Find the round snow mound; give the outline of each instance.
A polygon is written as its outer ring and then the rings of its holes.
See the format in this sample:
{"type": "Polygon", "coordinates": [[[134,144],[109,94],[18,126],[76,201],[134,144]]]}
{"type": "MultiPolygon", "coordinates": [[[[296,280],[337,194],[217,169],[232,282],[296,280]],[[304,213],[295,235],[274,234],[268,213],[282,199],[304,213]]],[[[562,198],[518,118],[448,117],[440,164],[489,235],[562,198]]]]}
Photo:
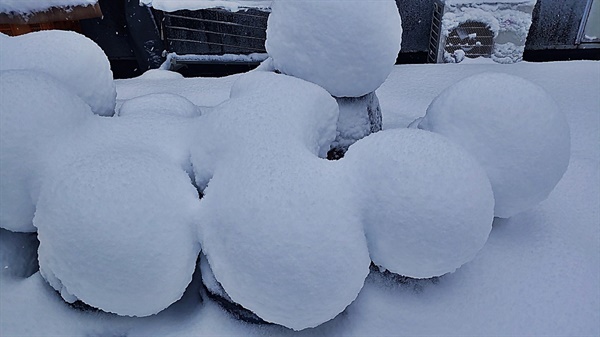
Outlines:
{"type": "Polygon", "coordinates": [[[570,157],[570,136],[569,127],[565,116],[550,95],[541,87],[520,77],[499,73],[483,73],[465,79],[448,88],[433,100],[418,128],[429,130],[444,135],[468,150],[481,164],[485,169],[491,182],[496,203],[495,212],[496,217],[507,218],[532,207],[546,199],[566,171],[570,157]]]}
{"type": "Polygon", "coordinates": [[[114,147],[103,151],[82,153],[73,162],[64,162],[62,169],[52,171],[42,187],[34,220],[40,242],[39,252],[40,270],[45,279],[69,302],[79,299],[94,307],[121,315],[146,316],[158,313],[180,298],[191,280],[200,248],[193,229],[197,221],[198,196],[187,175],[181,170],[150,154],[135,148],[119,149],[114,147]]]}
{"type": "Polygon", "coordinates": [[[141,96],[125,101],[119,110],[119,116],[143,116],[149,114],[159,114],[183,117],[197,117],[201,115],[200,109],[185,97],[176,94],[168,93],[158,93],[141,96]]]}
{"type": "Polygon", "coordinates": [[[374,91],[383,83],[391,71],[400,49],[401,35],[401,22],[396,2],[392,0],[362,1],[335,1],[331,0],[315,1],[297,1],[275,0],[268,20],[266,48],[274,63],[275,68],[283,73],[304,79],[322,86],[331,94],[338,97],[359,97],[374,91]]]}
{"type": "Polygon", "coordinates": [[[24,70],[0,71],[0,95],[1,99],[0,110],[0,226],[11,231],[22,232],[35,232],[32,222],[35,210],[35,204],[40,186],[40,178],[43,167],[42,154],[48,151],[58,138],[76,128],[88,117],[92,115],[90,107],[78,97],[53,78],[43,73],[24,70]]]}
{"type": "Polygon", "coordinates": [[[116,102],[116,91],[108,59],[101,48],[94,42],[83,35],[69,31],[51,30],[30,33],[14,37],[7,37],[0,34],[1,45],[0,52],[0,70],[17,69],[29,69],[44,72],[54,77],[85,101],[92,109],[94,113],[104,116],[113,116],[116,102]]]}
{"type": "Polygon", "coordinates": [[[370,255],[373,262],[397,274],[417,278],[429,278],[451,272],[472,259],[485,243],[491,230],[494,203],[492,190],[484,170],[467,152],[439,135],[420,130],[403,129],[380,132],[369,136],[351,146],[342,162],[346,168],[353,171],[352,177],[361,177],[354,182],[362,198],[360,202],[370,255]]]}

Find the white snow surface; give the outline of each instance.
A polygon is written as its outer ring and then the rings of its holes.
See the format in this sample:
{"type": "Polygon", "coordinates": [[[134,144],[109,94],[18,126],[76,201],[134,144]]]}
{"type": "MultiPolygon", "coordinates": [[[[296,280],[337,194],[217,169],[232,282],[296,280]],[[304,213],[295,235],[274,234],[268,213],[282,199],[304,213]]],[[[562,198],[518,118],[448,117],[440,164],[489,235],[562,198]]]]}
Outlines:
{"type": "Polygon", "coordinates": [[[51,150],[59,137],[82,124],[88,118],[93,116],[89,106],[59,82],[45,73],[26,70],[0,71],[0,95],[1,99],[0,114],[0,227],[17,232],[35,232],[32,222],[38,193],[41,185],[40,174],[44,167],[42,159],[44,153],[51,150]]]}
{"type": "Polygon", "coordinates": [[[298,1],[275,0],[268,20],[266,50],[273,60],[275,68],[283,73],[297,77],[320,85],[334,96],[341,97],[359,97],[367,94],[378,88],[391,72],[400,48],[402,31],[400,16],[394,0],[355,1],[348,0],[298,1]]]}
{"type": "Polygon", "coordinates": [[[122,315],[146,316],[158,313],[180,298],[191,281],[200,247],[194,235],[199,201],[196,191],[186,173],[160,156],[132,147],[114,147],[109,149],[81,152],[74,161],[63,161],[61,166],[45,177],[35,215],[34,224],[38,229],[40,270],[45,279],[69,302],[79,299],[91,306],[122,315]]]}
{"type": "Polygon", "coordinates": [[[427,131],[411,129],[385,130],[369,136],[351,146],[343,160],[348,169],[359,171],[349,176],[362,178],[349,181],[360,193],[361,198],[358,204],[362,208],[363,220],[371,258],[374,263],[398,274],[415,278],[428,278],[453,272],[460,266],[473,259],[485,243],[491,230],[494,211],[494,200],[490,183],[485,172],[478,162],[464,150],[445,138],[427,131]]]}
{"type": "Polygon", "coordinates": [[[338,108],[334,99],[322,88],[294,77],[265,72],[255,72],[241,77],[232,87],[230,100],[216,107],[199,125],[197,145],[191,154],[198,186],[205,186],[209,180],[202,203],[202,220],[200,234],[203,250],[215,276],[231,299],[265,320],[298,330],[316,326],[332,319],[340,313],[355,299],[363,285],[370,263],[365,236],[354,206],[347,198],[353,192],[339,179],[332,163],[317,157],[325,155],[335,136],[338,108]]]}
{"type": "Polygon", "coordinates": [[[170,12],[180,10],[196,10],[212,8],[220,8],[235,12],[252,8],[268,10],[271,5],[272,0],[140,0],[140,4],[147,5],[159,10],[170,12]]]}
{"type": "Polygon", "coordinates": [[[110,116],[114,114],[116,94],[112,73],[108,59],[101,48],[94,42],[83,35],[71,31],[50,30],[30,33],[14,37],[9,37],[0,33],[0,70],[17,69],[29,69],[44,72],[54,77],[80,97],[91,107],[93,112],[99,115],[110,116]]]}
{"type": "MultiPolygon", "coordinates": [[[[547,90],[566,114],[571,128],[572,154],[567,172],[547,199],[533,208],[506,219],[496,219],[487,243],[472,261],[451,274],[436,279],[415,281],[398,278],[372,270],[357,299],[340,316],[315,328],[297,332],[275,325],[257,325],[240,322],[202,293],[198,276],[180,301],[156,315],[143,318],[128,318],[100,312],[81,311],[67,306],[38,273],[26,278],[6,271],[28,264],[27,259],[14,258],[0,276],[0,336],[148,336],[217,335],[240,336],[291,336],[376,335],[380,336],[483,335],[576,335],[595,336],[600,335],[600,217],[600,97],[600,63],[587,61],[500,65],[472,61],[467,64],[397,66],[377,92],[384,116],[384,129],[403,128],[416,118],[423,116],[431,101],[447,87],[467,76],[489,71],[518,75],[538,84],[547,90]]],[[[148,80],[141,77],[115,81],[121,101],[150,93],[170,92],[181,95],[200,106],[213,106],[228,99],[231,85],[239,76],[222,78],[199,78],[148,80]]],[[[0,252],[21,249],[29,240],[22,240],[10,246],[0,241],[0,252]]],[[[10,239],[13,244],[12,233],[0,230],[0,240],[10,239]]],[[[247,131],[244,141],[261,134],[247,131]]]]}
{"type": "Polygon", "coordinates": [[[95,5],[99,0],[0,0],[0,13],[9,13],[28,14],[36,12],[46,11],[53,7],[63,7],[84,6],[95,5]]]}
{"type": "Polygon", "coordinates": [[[436,97],[428,108],[425,116],[419,124],[419,128],[432,131],[446,136],[469,151],[484,167],[492,184],[495,201],[495,216],[506,218],[533,207],[548,197],[567,169],[570,156],[570,136],[569,127],[566,117],[552,97],[540,86],[517,76],[500,73],[483,73],[466,78],[451,86],[436,97]]]}

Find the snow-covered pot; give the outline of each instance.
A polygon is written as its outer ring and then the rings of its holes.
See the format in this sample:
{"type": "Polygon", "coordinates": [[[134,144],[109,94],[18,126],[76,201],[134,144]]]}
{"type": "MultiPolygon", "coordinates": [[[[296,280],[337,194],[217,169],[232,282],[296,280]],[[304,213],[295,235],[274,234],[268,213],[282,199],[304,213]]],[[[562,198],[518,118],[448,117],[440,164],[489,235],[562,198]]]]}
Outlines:
{"type": "Polygon", "coordinates": [[[42,183],[42,172],[44,168],[43,155],[52,150],[57,140],[77,128],[93,115],[89,106],[79,97],[55,78],[39,71],[23,70],[9,70],[0,72],[0,227],[17,232],[35,232],[36,230],[32,223],[39,190],[42,183]]]}
{"type": "Polygon", "coordinates": [[[102,49],[93,41],[85,36],[71,31],[50,30],[29,33],[24,35],[10,37],[0,34],[0,60],[0,70],[19,69],[29,69],[49,74],[88,104],[94,113],[103,116],[113,116],[116,103],[116,90],[109,61],[102,49]],[[43,50],[43,53],[35,53],[29,52],[32,48],[36,50],[43,50]]]}
{"type": "Polygon", "coordinates": [[[492,226],[494,201],[491,186],[484,170],[472,156],[459,146],[442,136],[418,129],[392,129],[373,134],[353,144],[340,162],[347,171],[347,183],[352,186],[358,198],[357,202],[361,215],[372,261],[377,265],[397,274],[415,278],[429,278],[451,272],[472,259],[486,242],[492,226]]]}
{"type": "Polygon", "coordinates": [[[39,253],[40,270],[43,277],[68,303],[80,300],[93,307],[125,316],[146,316],[158,313],[179,299],[192,279],[200,246],[193,234],[197,219],[198,196],[186,173],[166,158],[136,147],[116,147],[95,151],[82,151],[73,160],[56,163],[48,173],[41,190],[34,220],[40,242],[39,253]]]}
{"type": "Polygon", "coordinates": [[[241,76],[231,88],[231,99],[216,107],[214,111],[201,118],[192,157],[197,187],[206,187],[202,203],[199,236],[212,272],[232,301],[252,311],[263,320],[299,330],[317,326],[334,318],[356,299],[367,275],[370,262],[366,241],[356,208],[350,200],[350,186],[340,179],[333,163],[323,159],[335,137],[335,127],[338,116],[338,106],[329,93],[317,85],[294,77],[268,72],[259,71],[241,76]]]}
{"type": "Polygon", "coordinates": [[[374,91],[383,83],[393,68],[400,48],[402,31],[400,15],[395,0],[360,1],[338,0],[303,1],[274,0],[268,21],[266,49],[272,59],[275,68],[285,74],[297,77],[318,84],[336,97],[361,97],[374,91]]]}
{"type": "Polygon", "coordinates": [[[378,98],[374,91],[368,94],[360,97],[335,97],[339,107],[339,116],[337,124],[337,135],[328,154],[328,159],[338,159],[342,157],[350,145],[372,133],[382,130],[382,117],[381,110],[378,98]]]}
{"type": "Polygon", "coordinates": [[[522,78],[502,73],[482,73],[463,79],[445,90],[432,101],[418,127],[443,135],[460,145],[472,154],[486,170],[492,185],[495,201],[495,213],[497,217],[507,218],[532,207],[546,199],[566,171],[570,157],[570,132],[566,117],[552,97],[540,86],[522,78]]]}

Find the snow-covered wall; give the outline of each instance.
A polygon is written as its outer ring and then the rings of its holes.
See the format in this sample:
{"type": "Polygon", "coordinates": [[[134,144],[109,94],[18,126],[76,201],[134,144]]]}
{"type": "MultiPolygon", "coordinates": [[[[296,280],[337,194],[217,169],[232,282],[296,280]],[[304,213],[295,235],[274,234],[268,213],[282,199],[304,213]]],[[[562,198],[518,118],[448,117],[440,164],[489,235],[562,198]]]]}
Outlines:
{"type": "Polygon", "coordinates": [[[53,7],[67,7],[82,6],[95,5],[99,0],[36,0],[32,1],[16,0],[0,0],[0,13],[10,13],[29,14],[29,13],[45,11],[53,7]]]}

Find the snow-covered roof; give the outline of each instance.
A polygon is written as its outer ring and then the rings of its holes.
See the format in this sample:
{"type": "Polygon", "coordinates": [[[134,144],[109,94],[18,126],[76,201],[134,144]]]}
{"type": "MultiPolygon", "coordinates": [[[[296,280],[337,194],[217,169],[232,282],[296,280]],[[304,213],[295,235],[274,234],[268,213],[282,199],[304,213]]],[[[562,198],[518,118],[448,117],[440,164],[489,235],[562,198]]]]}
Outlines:
{"type": "Polygon", "coordinates": [[[252,8],[266,9],[271,7],[272,0],[139,0],[140,4],[144,4],[163,11],[170,12],[180,10],[197,10],[211,8],[223,8],[235,12],[243,9],[252,8]]]}
{"type": "Polygon", "coordinates": [[[37,0],[33,1],[13,0],[0,0],[0,13],[13,13],[26,14],[46,11],[54,7],[67,7],[84,6],[95,5],[99,0],[37,0]]]}

